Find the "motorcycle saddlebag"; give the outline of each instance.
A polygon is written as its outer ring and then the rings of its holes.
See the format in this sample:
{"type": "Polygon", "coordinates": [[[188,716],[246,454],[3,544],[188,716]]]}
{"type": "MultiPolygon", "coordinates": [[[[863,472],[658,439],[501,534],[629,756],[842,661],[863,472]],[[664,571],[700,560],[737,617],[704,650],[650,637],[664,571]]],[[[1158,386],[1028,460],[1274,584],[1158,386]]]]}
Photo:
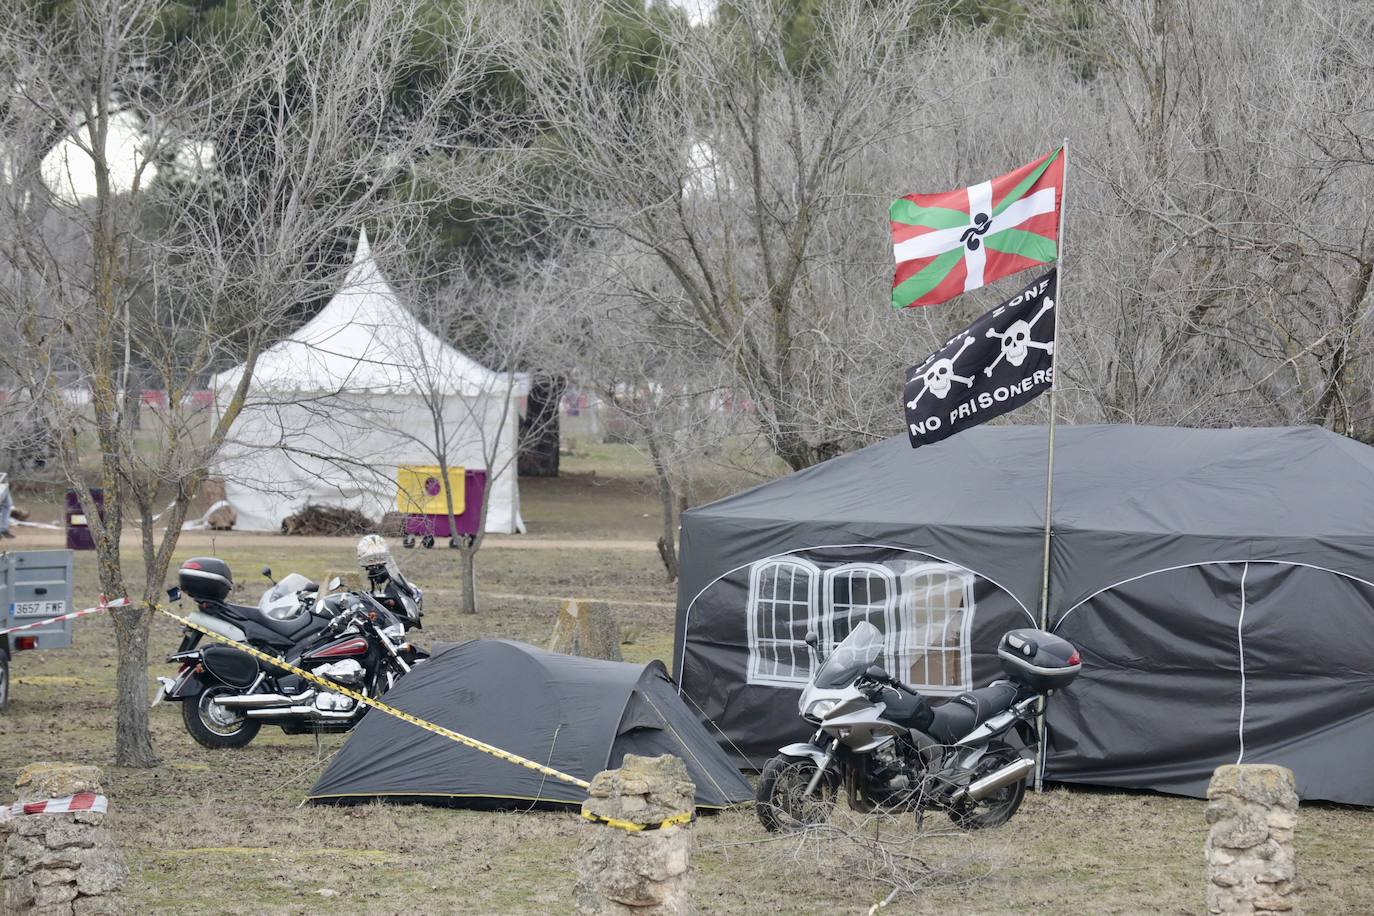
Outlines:
{"type": "Polygon", "coordinates": [[[189,559],[183,563],[179,571],[179,587],[184,594],[198,601],[222,601],[226,599],[233,587],[232,574],[227,564],[217,558],[198,557],[189,559]]]}
{"type": "Polygon", "coordinates": [[[242,689],[250,687],[258,676],[259,668],[257,660],[244,652],[225,646],[210,646],[202,651],[202,661],[207,671],[216,678],[229,686],[242,689]]]}
{"type": "Polygon", "coordinates": [[[1039,629],[1024,628],[1010,631],[1004,634],[998,645],[998,654],[1003,670],[1015,682],[1040,692],[1065,687],[1076,678],[1081,668],[1080,655],[1073,645],[1063,638],[1039,629]]]}

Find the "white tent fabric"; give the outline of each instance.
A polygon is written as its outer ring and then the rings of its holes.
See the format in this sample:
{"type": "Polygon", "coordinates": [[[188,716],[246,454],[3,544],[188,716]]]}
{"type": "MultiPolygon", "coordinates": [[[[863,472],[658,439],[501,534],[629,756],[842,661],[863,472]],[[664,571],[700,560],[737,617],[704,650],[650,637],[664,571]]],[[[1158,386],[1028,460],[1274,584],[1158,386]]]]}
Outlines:
{"type": "MultiPolygon", "coordinates": [[[[378,268],[363,229],[351,269],[337,294],[312,320],[259,356],[243,411],[214,471],[225,479],[226,497],[237,512],[237,529],[277,530],[282,520],[309,502],[353,508],[375,518],[396,507],[396,469],[402,465],[433,465],[434,419],[430,404],[438,404],[450,435],[449,463],[472,470],[487,470],[490,455],[496,475],[490,490],[486,529],[490,534],[522,531],[516,474],[519,398],[525,394],[525,378],[487,369],[438,338],[409,311],[378,268]]],[[[211,383],[221,410],[241,380],[244,366],[217,375],[211,383]]]]}

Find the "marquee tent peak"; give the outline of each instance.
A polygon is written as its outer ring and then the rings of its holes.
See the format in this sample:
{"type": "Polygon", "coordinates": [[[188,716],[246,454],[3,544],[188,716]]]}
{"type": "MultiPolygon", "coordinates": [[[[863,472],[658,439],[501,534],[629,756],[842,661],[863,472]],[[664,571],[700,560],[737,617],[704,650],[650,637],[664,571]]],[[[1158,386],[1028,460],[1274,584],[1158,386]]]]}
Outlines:
{"type": "Polygon", "coordinates": [[[371,248],[365,224],[360,226],[357,244],[356,244],[353,262],[354,267],[371,260],[371,248]]]}
{"type": "MultiPolygon", "coordinates": [[[[282,391],[403,392],[436,389],[439,393],[472,396],[509,393],[517,397],[524,394],[524,375],[513,376],[487,368],[435,335],[409,308],[381,270],[373,254],[365,229],[361,229],[353,262],[337,292],[312,319],[262,353],[254,370],[253,388],[282,391]]],[[[213,387],[221,388],[235,385],[242,372],[242,365],[215,376],[213,387]]]]}

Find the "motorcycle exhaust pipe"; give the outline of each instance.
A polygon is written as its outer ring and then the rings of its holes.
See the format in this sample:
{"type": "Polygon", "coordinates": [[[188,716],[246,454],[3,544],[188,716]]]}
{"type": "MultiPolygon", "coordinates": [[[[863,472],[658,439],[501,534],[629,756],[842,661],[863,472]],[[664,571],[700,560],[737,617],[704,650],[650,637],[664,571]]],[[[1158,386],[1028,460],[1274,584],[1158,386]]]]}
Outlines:
{"type": "Polygon", "coordinates": [[[315,721],[347,719],[355,715],[356,709],[347,711],[331,710],[321,710],[313,706],[291,706],[250,709],[245,712],[247,716],[253,718],[282,718],[299,717],[315,721]]]}
{"type": "Polygon", "coordinates": [[[310,717],[316,712],[315,706],[293,706],[277,706],[262,708],[250,708],[245,711],[246,716],[253,718],[300,717],[310,717]]]}
{"type": "Polygon", "coordinates": [[[981,800],[996,791],[1024,779],[1035,767],[1035,761],[1025,758],[1020,759],[973,782],[960,792],[957,797],[960,800],[968,799],[974,801],[981,800]]]}
{"type": "Polygon", "coordinates": [[[257,694],[214,698],[212,702],[223,707],[233,709],[247,709],[276,708],[289,706],[303,702],[312,702],[316,693],[313,689],[305,693],[290,697],[278,694],[257,694]]]}

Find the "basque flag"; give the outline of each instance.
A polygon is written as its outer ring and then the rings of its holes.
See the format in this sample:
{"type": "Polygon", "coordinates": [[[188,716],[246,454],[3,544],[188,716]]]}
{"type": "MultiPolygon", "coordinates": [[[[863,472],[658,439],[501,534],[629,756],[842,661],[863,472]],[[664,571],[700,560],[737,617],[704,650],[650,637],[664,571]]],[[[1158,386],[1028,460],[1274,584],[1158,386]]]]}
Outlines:
{"type": "Polygon", "coordinates": [[[1062,147],[1021,168],[973,186],[940,194],[912,194],[894,201],[889,210],[896,263],[891,302],[895,309],[937,304],[1016,272],[1053,262],[1057,258],[1058,222],[1064,183],[1064,157],[1062,147]]]}
{"type": "Polygon", "coordinates": [[[936,442],[1023,405],[1052,386],[1057,286],[1057,271],[1052,270],[982,316],[909,372],[903,395],[908,432],[912,448],[936,442]]]}

